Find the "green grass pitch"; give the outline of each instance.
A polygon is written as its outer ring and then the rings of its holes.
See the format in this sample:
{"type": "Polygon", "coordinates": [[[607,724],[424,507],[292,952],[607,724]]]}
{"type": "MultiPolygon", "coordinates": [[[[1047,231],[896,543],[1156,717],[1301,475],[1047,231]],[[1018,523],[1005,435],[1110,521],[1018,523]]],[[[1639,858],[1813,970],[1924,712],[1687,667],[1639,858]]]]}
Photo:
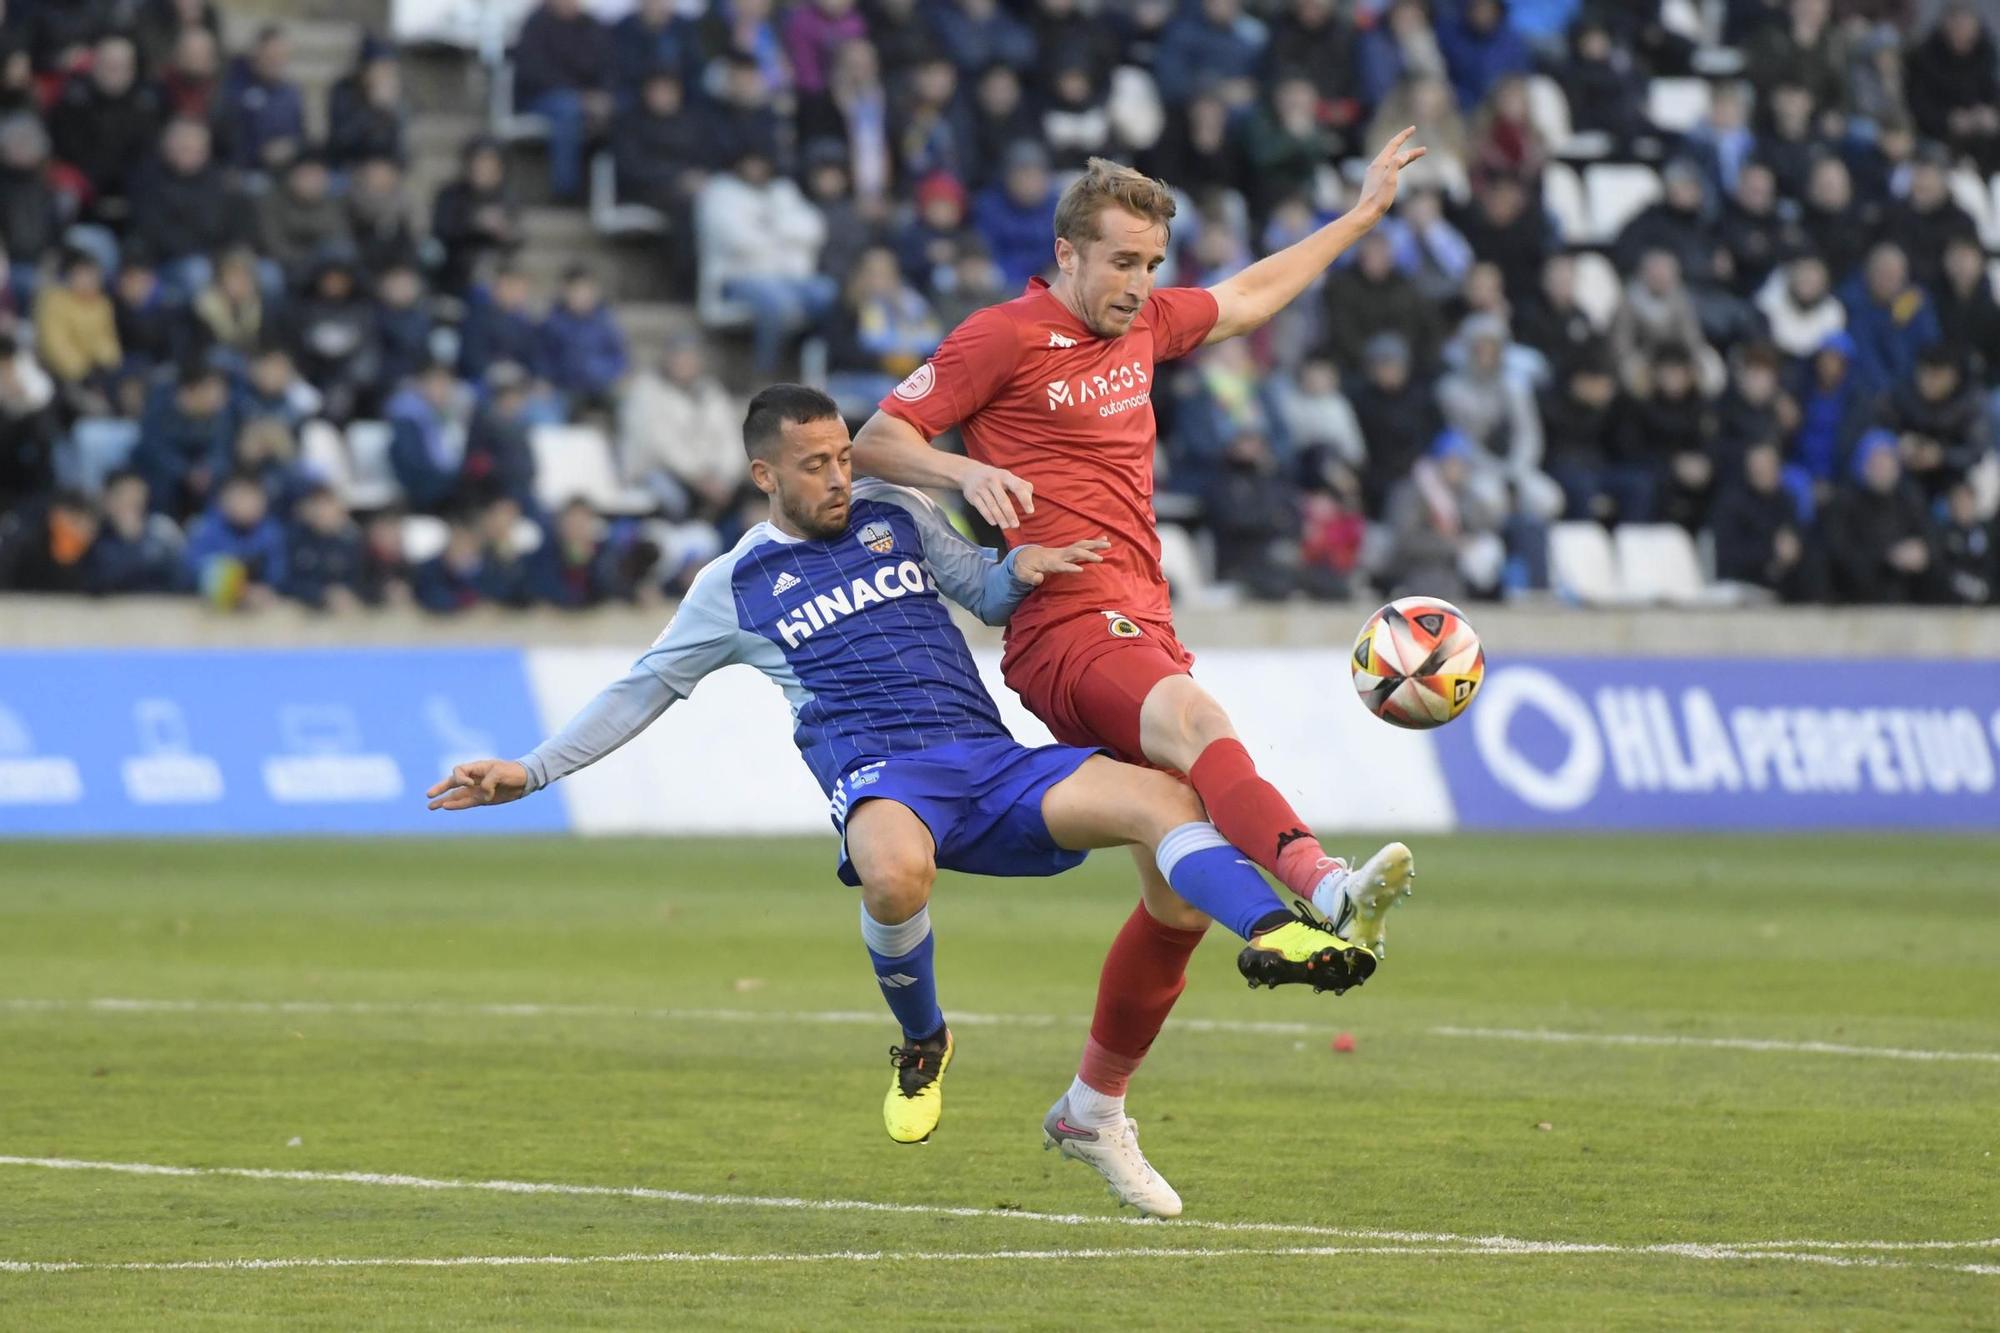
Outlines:
{"type": "Polygon", "coordinates": [[[925,1146],[890,1144],[878,1118],[894,1031],[874,989],[826,840],[7,844],[0,857],[0,1328],[1176,1327],[1993,1328],[2000,1307],[2000,839],[1418,838],[1419,894],[1392,917],[1390,957],[1368,986],[1345,997],[1245,990],[1220,931],[1199,953],[1180,1018],[1135,1081],[1130,1104],[1149,1154],[1187,1200],[1182,1223],[1124,1222],[1093,1173],[1039,1150],[1039,1118],[1072,1074],[1102,954],[1132,895],[1129,861],[1110,853],[1055,881],[943,880],[934,900],[944,1001],[960,1036],[940,1132],[925,1146]],[[1643,1038],[1640,1042],[1553,1041],[1543,1032],[1643,1038]],[[166,1174],[55,1162],[203,1169],[166,1174]]]}

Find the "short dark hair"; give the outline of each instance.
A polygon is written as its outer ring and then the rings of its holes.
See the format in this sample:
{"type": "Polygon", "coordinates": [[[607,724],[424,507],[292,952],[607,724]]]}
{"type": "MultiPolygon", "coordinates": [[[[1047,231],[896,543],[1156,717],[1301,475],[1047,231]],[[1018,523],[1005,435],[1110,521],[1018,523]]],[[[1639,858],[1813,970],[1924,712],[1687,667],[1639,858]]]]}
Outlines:
{"type": "Polygon", "coordinates": [[[775,445],[781,441],[785,424],[801,424],[840,418],[840,412],[835,400],[819,389],[797,383],[779,383],[765,387],[751,399],[743,426],[744,447],[750,457],[767,459],[775,445]]]}

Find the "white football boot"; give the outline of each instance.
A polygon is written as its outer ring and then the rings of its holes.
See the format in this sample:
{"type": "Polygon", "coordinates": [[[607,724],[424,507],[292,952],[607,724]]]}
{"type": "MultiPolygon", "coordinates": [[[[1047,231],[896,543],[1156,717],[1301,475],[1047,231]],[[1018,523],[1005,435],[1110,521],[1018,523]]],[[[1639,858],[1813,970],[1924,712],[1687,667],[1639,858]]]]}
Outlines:
{"type": "Polygon", "coordinates": [[[1314,890],[1313,906],[1341,937],[1374,953],[1379,958],[1386,955],[1386,916],[1391,907],[1413,893],[1414,869],[1412,851],[1401,842],[1389,842],[1358,867],[1350,869],[1339,859],[1329,859],[1329,872],[1314,890]]]}
{"type": "Polygon", "coordinates": [[[1102,1176],[1121,1205],[1129,1205],[1148,1217],[1175,1218],[1182,1213],[1182,1201],[1172,1187],[1153,1169],[1139,1148],[1136,1122],[1126,1117],[1116,1131],[1083,1128],[1072,1122],[1066,1093],[1051,1109],[1043,1121],[1045,1149],[1059,1149],[1061,1154],[1089,1165],[1102,1176]]]}

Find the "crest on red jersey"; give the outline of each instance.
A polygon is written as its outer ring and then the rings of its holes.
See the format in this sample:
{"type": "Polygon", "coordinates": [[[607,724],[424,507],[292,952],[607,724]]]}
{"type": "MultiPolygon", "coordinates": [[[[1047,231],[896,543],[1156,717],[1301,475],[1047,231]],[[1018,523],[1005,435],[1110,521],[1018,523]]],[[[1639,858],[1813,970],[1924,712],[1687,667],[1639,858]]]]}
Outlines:
{"type": "Polygon", "coordinates": [[[896,386],[893,392],[895,397],[908,401],[920,400],[930,392],[934,385],[934,370],[931,363],[927,362],[918,367],[896,386]]]}

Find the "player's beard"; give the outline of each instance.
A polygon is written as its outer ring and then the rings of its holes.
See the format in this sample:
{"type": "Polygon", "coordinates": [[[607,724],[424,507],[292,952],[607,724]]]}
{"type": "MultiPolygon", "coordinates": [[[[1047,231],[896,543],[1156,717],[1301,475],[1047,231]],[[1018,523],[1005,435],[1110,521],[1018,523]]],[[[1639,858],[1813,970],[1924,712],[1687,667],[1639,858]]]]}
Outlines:
{"type": "Polygon", "coordinates": [[[851,510],[851,497],[843,492],[836,505],[833,497],[827,497],[816,508],[808,509],[801,506],[795,498],[781,495],[780,503],[794,528],[814,540],[828,540],[843,535],[848,527],[851,510]]]}

